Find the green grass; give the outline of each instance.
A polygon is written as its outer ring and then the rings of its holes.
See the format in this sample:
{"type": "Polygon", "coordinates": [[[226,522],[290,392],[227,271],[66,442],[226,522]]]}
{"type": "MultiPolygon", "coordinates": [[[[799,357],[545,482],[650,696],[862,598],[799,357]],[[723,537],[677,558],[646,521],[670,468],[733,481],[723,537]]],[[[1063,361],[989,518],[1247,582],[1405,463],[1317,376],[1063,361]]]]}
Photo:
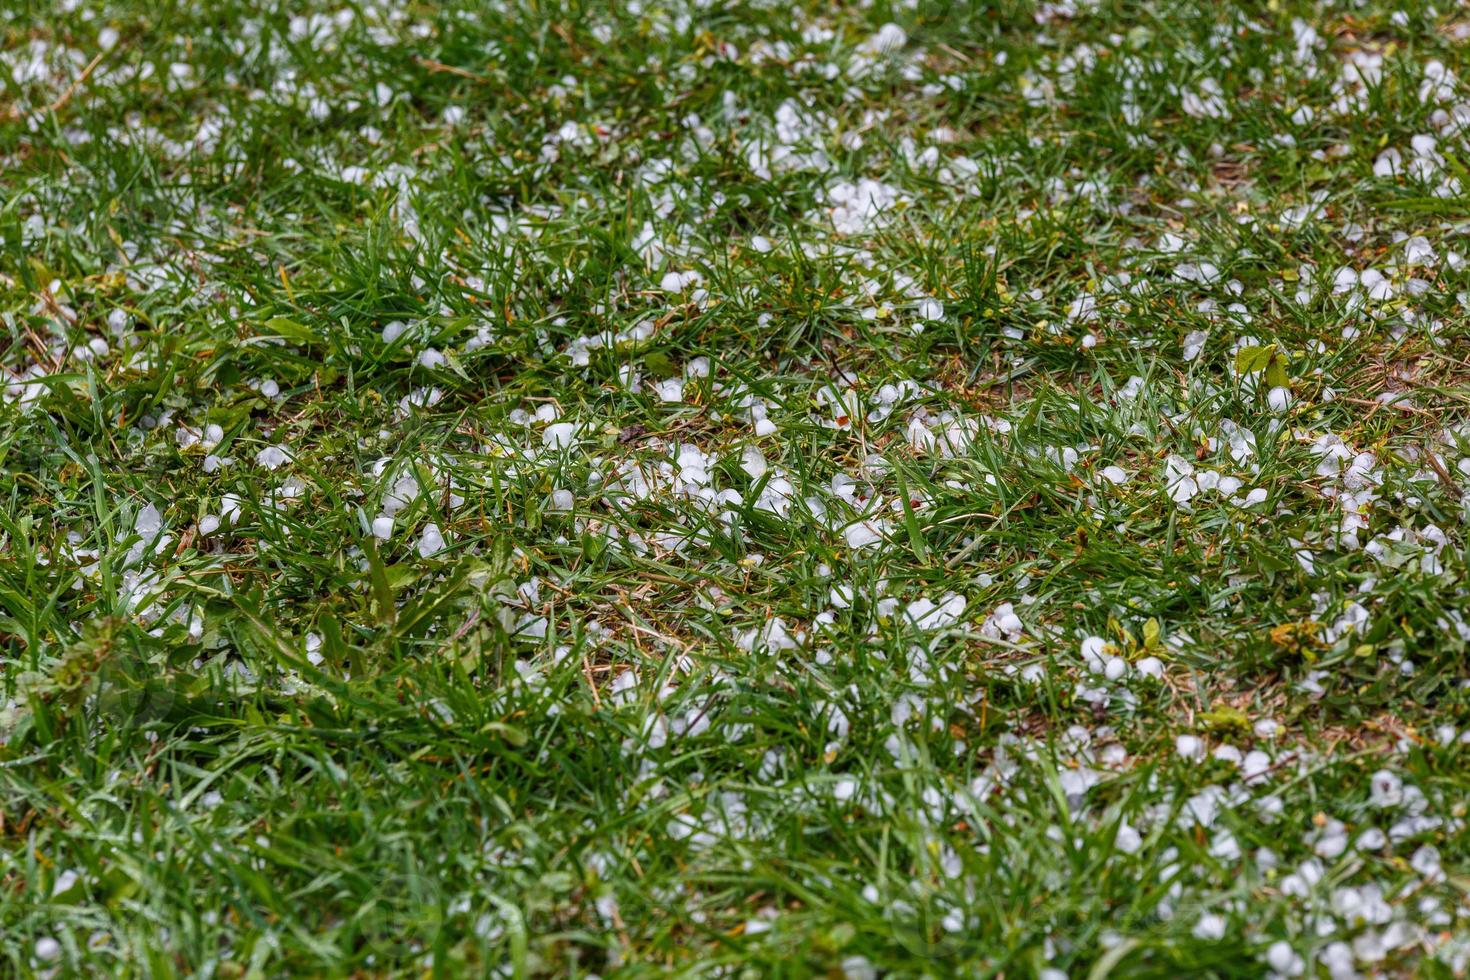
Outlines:
{"type": "Polygon", "coordinates": [[[0,975],[26,976],[1005,976],[1461,976],[1470,964],[1469,360],[1465,19],[1451,5],[1122,3],[622,4],[20,2],[0,8],[0,975]]]}

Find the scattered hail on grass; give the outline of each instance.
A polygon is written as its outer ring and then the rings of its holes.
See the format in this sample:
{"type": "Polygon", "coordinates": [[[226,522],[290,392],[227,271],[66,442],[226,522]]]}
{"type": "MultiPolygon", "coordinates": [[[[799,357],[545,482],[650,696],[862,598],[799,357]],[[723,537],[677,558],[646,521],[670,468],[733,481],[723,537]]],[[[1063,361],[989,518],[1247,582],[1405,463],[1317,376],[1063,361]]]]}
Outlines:
{"type": "Polygon", "coordinates": [[[588,975],[640,969],[893,975],[1460,975],[1470,968],[1466,535],[1470,445],[1467,399],[1466,18],[1446,5],[1117,3],[609,5],[171,4],[70,0],[0,10],[3,368],[0,753],[0,958],[15,975],[121,972],[588,975]]]}

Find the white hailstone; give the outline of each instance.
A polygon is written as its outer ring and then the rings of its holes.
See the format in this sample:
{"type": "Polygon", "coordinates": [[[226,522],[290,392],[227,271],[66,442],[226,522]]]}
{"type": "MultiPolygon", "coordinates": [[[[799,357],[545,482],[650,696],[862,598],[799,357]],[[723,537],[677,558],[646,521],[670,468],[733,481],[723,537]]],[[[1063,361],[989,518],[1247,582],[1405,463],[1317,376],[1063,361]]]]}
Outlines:
{"type": "Polygon", "coordinates": [[[1107,642],[1103,637],[1087,636],[1081,643],[1080,652],[1085,664],[1092,673],[1103,673],[1108,659],[1104,652],[1107,642]]]}
{"type": "Polygon", "coordinates": [[[856,795],[858,784],[856,780],[847,776],[843,776],[836,781],[833,786],[833,796],[839,801],[848,801],[856,795]]]}
{"type": "Polygon", "coordinates": [[[34,947],[35,957],[42,962],[53,962],[61,957],[63,950],[59,941],[52,937],[46,936],[37,940],[34,947]]]}
{"type": "Polygon", "coordinates": [[[1245,755],[1241,763],[1242,774],[1248,783],[1258,781],[1270,770],[1272,763],[1271,757],[1262,750],[1252,750],[1245,755]]]}
{"type": "Polygon", "coordinates": [[[151,503],[144,506],[136,515],[134,527],[135,533],[144,538],[148,538],[157,534],[162,529],[162,518],[157,508],[151,503]]]}
{"type": "Polygon", "coordinates": [[[209,536],[219,529],[222,520],[217,516],[212,514],[208,514],[200,519],[198,527],[201,536],[209,536]]]}
{"type": "Polygon", "coordinates": [[[849,609],[855,596],[851,586],[838,584],[831,587],[829,591],[829,600],[832,606],[838,609],[849,609]]]}
{"type": "Polygon", "coordinates": [[[416,545],[417,553],[423,558],[428,558],[442,551],[445,545],[445,541],[438,525],[431,522],[425,526],[416,545]]]}
{"type": "Polygon", "coordinates": [[[1220,278],[1220,269],[1213,263],[1205,261],[1196,263],[1192,262],[1182,263],[1176,266],[1173,275],[1181,281],[1192,282],[1202,285],[1211,285],[1217,283],[1220,278]]]}
{"type": "Polygon", "coordinates": [[[768,418],[764,417],[757,420],[754,425],[754,432],[758,437],[762,437],[774,434],[777,430],[775,423],[768,418]]]}
{"type": "Polygon", "coordinates": [[[382,504],[382,512],[389,516],[394,516],[405,508],[418,496],[420,491],[418,481],[411,475],[405,475],[396,480],[383,497],[382,504]]]}
{"type": "Polygon", "coordinates": [[[1346,267],[1339,267],[1334,274],[1333,283],[1333,293],[1339,294],[1351,291],[1359,285],[1358,273],[1353,269],[1346,267]]]}
{"type": "Polygon", "coordinates": [[[1321,963],[1327,969],[1329,976],[1335,980],[1344,980],[1358,976],[1354,955],[1351,947],[1346,943],[1339,940],[1328,945],[1320,954],[1321,963]]]}
{"type": "MultiPolygon", "coordinates": [[[[1352,945],[1354,955],[1360,963],[1376,963],[1386,958],[1389,951],[1382,934],[1375,930],[1368,930],[1354,939],[1352,945]]],[[[1395,17],[1402,15],[1401,11],[1395,13],[1395,17]]]]}
{"type": "Polygon", "coordinates": [[[1182,94],[1181,107],[1186,114],[1196,118],[1214,118],[1229,119],[1230,112],[1224,98],[1224,90],[1214,78],[1204,78],[1199,84],[1197,91],[1186,91],[1182,94]]]}
{"type": "Polygon", "coordinates": [[[896,24],[890,22],[884,24],[878,31],[863,42],[859,49],[865,53],[874,55],[891,53],[901,49],[908,43],[908,37],[905,31],[896,24]]]}
{"type": "Polygon", "coordinates": [[[888,211],[901,200],[899,193],[892,186],[864,177],[856,183],[838,182],[826,191],[827,202],[831,206],[830,217],[836,231],[843,234],[857,234],[875,229],[886,221],[888,211]]]}
{"type": "Polygon", "coordinates": [[[568,512],[574,509],[575,499],[571,491],[564,489],[558,489],[552,492],[550,500],[550,505],[553,510],[561,512],[568,512]]]}
{"type": "Polygon", "coordinates": [[[756,235],[751,240],[751,248],[758,253],[763,254],[769,253],[773,248],[772,244],[765,236],[756,235]]]}
{"type": "Polygon", "coordinates": [[[392,321],[382,328],[381,335],[383,342],[390,345],[400,338],[409,328],[408,324],[402,321],[392,321]]]}
{"type": "Polygon", "coordinates": [[[1134,666],[1140,675],[1156,680],[1162,677],[1164,669],[1164,664],[1158,657],[1151,656],[1140,659],[1134,666]]]}
{"type": "Polygon", "coordinates": [[[542,433],[543,444],[547,447],[557,449],[567,448],[572,445],[575,440],[575,426],[571,423],[562,422],[549,425],[542,433]]]}
{"type": "Polygon", "coordinates": [[[1370,803],[1380,809],[1399,806],[1404,800],[1404,786],[1401,778],[1391,771],[1384,769],[1374,773],[1370,780],[1370,803]]]}
{"type": "Polygon", "coordinates": [[[1347,849],[1349,841],[1345,826],[1340,820],[1330,819],[1315,836],[1315,841],[1312,846],[1314,852],[1317,856],[1326,860],[1331,860],[1337,858],[1347,849]]]}
{"type": "Polygon", "coordinates": [[[1111,681],[1115,681],[1119,680],[1126,675],[1128,669],[1127,664],[1122,658],[1116,656],[1109,659],[1106,664],[1104,670],[1104,676],[1111,681]]]}
{"type": "Polygon", "coordinates": [[[1420,236],[1414,236],[1407,239],[1403,245],[1404,264],[1411,266],[1427,266],[1434,265],[1438,260],[1438,256],[1427,238],[1420,236]]]}
{"type": "Polygon", "coordinates": [[[665,274],[660,281],[660,287],[664,292],[672,294],[681,293],[694,286],[703,282],[702,275],[694,271],[680,272],[672,271],[665,274]]]}
{"type": "Polygon", "coordinates": [[[1180,757],[1190,761],[1200,762],[1205,758],[1205,746],[1201,739],[1193,735],[1186,734],[1176,737],[1176,752],[1180,757]]]}
{"type": "Polygon", "coordinates": [[[304,651],[307,661],[314,666],[318,666],[324,661],[324,657],[320,651],[323,643],[323,638],[318,633],[310,632],[304,637],[304,651]]]}
{"type": "Polygon", "coordinates": [[[753,446],[747,446],[742,452],[740,469],[756,481],[766,473],[768,466],[766,459],[759,449],[753,446]]]}
{"type": "Polygon", "coordinates": [[[963,613],[966,605],[965,599],[957,594],[949,593],[941,598],[941,602],[937,604],[927,598],[921,598],[910,604],[905,613],[915,627],[922,630],[935,630],[947,628],[959,620],[963,613]]]}
{"type": "Polygon", "coordinates": [[[1360,273],[1359,280],[1362,286],[1366,291],[1369,299],[1378,302],[1386,301],[1392,299],[1395,291],[1392,282],[1378,269],[1369,268],[1360,273]]]}
{"type": "Polygon", "coordinates": [[[267,446],[259,451],[255,457],[256,463],[272,471],[288,461],[289,457],[285,450],[279,446],[267,446]]]}
{"type": "Polygon", "coordinates": [[[1193,928],[1192,933],[1196,938],[1207,941],[1217,941],[1224,938],[1227,925],[1224,917],[1216,913],[1207,913],[1202,915],[1193,928]]]}
{"type": "Polygon", "coordinates": [[[1256,737],[1261,738],[1273,738],[1279,732],[1280,726],[1276,720],[1271,718],[1263,718],[1256,721],[1253,726],[1253,731],[1256,737]]]}
{"type": "Polygon", "coordinates": [[[1116,833],[1114,843],[1115,848],[1123,853],[1132,854],[1136,853],[1142,846],[1142,835],[1128,823],[1124,822],[1120,824],[1116,833]]]}
{"type": "Polygon", "coordinates": [[[1114,396],[1115,401],[1120,403],[1135,400],[1144,389],[1146,385],[1144,380],[1141,376],[1133,375],[1127,380],[1122,388],[1118,389],[1114,396]]]}
{"type": "Polygon", "coordinates": [[[1429,844],[1425,844],[1416,850],[1410,860],[1410,867],[1427,880],[1432,882],[1441,880],[1443,876],[1440,853],[1437,848],[1429,844]]]}
{"type": "Polygon", "coordinates": [[[1170,455],[1165,462],[1165,484],[1172,500],[1177,504],[1186,504],[1200,492],[1200,486],[1194,477],[1195,469],[1192,463],[1178,455],[1170,455]]]}
{"type": "Polygon", "coordinates": [[[1369,827],[1359,834],[1353,843],[1356,850],[1363,851],[1379,851],[1388,843],[1387,835],[1381,830],[1375,827],[1369,827]]]}
{"type": "Polygon", "coordinates": [[[645,222],[640,231],[634,238],[631,243],[634,250],[645,263],[651,268],[657,268],[661,263],[666,250],[665,244],[659,239],[656,231],[650,222],[645,222]]]}
{"type": "Polygon", "coordinates": [[[1235,836],[1228,830],[1223,829],[1216,832],[1208,852],[1216,859],[1233,863],[1239,860],[1241,856],[1241,850],[1235,836]]]}
{"type": "Polygon", "coordinates": [[[374,518],[371,525],[372,536],[383,541],[389,540],[392,536],[394,525],[394,518],[385,515],[374,518]]]}
{"type": "Polygon", "coordinates": [[[882,540],[882,535],[877,524],[873,520],[858,522],[847,527],[844,531],[844,537],[848,547],[856,549],[872,546],[882,540]]]}
{"type": "Polygon", "coordinates": [[[1268,497],[1268,491],[1264,488],[1254,488],[1247,494],[1242,503],[1242,507],[1251,507],[1265,502],[1268,497]]]}
{"type": "Polygon", "coordinates": [[[1092,770],[1084,769],[1080,770],[1072,769],[1067,769],[1059,773],[1059,781],[1065,795],[1070,798],[1079,801],[1084,798],[1089,790],[1097,782],[1097,776],[1092,770]]]}
{"type": "Polygon", "coordinates": [[[654,384],[654,391],[663,403],[677,403],[683,401],[683,389],[684,383],[681,378],[671,378],[654,384]]]}
{"type": "Polygon", "coordinates": [[[1305,964],[1300,955],[1295,952],[1289,942],[1279,939],[1268,948],[1266,956],[1267,963],[1273,971],[1282,976],[1299,976],[1304,972],[1305,964]]]}
{"type": "Polygon", "coordinates": [[[763,651],[773,653],[796,649],[801,645],[800,633],[794,637],[781,617],[774,617],[762,626],[737,634],[737,644],[743,649],[749,651],[763,651]]]}
{"type": "Polygon", "coordinates": [[[1084,323],[1093,321],[1097,319],[1097,304],[1096,297],[1089,293],[1084,293],[1070,302],[1067,313],[1067,319],[1073,322],[1084,323]]]}
{"type": "Polygon", "coordinates": [[[302,481],[294,477],[288,477],[275,489],[271,495],[277,501],[293,500],[302,497],[306,491],[306,486],[302,481]]]}
{"type": "Polygon", "coordinates": [[[78,360],[87,361],[106,356],[110,351],[110,346],[105,339],[97,336],[88,340],[85,346],[74,352],[78,360]]]}
{"type": "Polygon", "coordinates": [[[992,615],[993,621],[998,629],[1007,636],[1017,636],[1024,631],[1024,623],[1015,612],[1013,604],[1008,602],[999,605],[992,615]]]}
{"type": "Polygon", "coordinates": [[[435,348],[430,347],[423,350],[416,356],[416,365],[429,370],[434,370],[444,366],[447,362],[447,357],[441,352],[435,348]]]}
{"type": "Polygon", "coordinates": [[[1294,401],[1293,395],[1289,388],[1279,386],[1270,388],[1267,394],[1268,405],[1272,412],[1280,413],[1284,412],[1290,408],[1294,401]]]}
{"type": "Polygon", "coordinates": [[[1111,465],[1103,468],[1100,472],[1100,475],[1109,482],[1115,485],[1120,485],[1126,483],[1129,478],[1129,474],[1121,467],[1115,465],[1111,465]]]}
{"type": "Polygon", "coordinates": [[[1166,232],[1160,236],[1156,246],[1157,251],[1166,254],[1176,254],[1184,250],[1188,243],[1183,237],[1173,232],[1166,232]]]}
{"type": "Polygon", "coordinates": [[[925,298],[918,303],[916,309],[917,316],[923,321],[937,321],[944,318],[944,306],[942,302],[933,298],[925,298]]]}
{"type": "Polygon", "coordinates": [[[222,496],[221,503],[221,511],[220,515],[223,521],[232,525],[237,522],[241,513],[244,501],[239,495],[232,493],[227,493],[222,496]]]}

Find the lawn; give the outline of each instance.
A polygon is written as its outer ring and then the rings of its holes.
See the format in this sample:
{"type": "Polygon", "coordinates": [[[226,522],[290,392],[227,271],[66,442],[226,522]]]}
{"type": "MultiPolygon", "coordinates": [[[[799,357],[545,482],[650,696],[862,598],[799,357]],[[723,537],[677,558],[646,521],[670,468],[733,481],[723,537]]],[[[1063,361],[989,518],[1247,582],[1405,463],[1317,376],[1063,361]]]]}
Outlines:
{"type": "Polygon", "coordinates": [[[1470,970],[1470,179],[1470,12],[1449,2],[701,2],[8,0],[0,20],[0,976],[469,977],[1458,977],[1470,970]]]}

